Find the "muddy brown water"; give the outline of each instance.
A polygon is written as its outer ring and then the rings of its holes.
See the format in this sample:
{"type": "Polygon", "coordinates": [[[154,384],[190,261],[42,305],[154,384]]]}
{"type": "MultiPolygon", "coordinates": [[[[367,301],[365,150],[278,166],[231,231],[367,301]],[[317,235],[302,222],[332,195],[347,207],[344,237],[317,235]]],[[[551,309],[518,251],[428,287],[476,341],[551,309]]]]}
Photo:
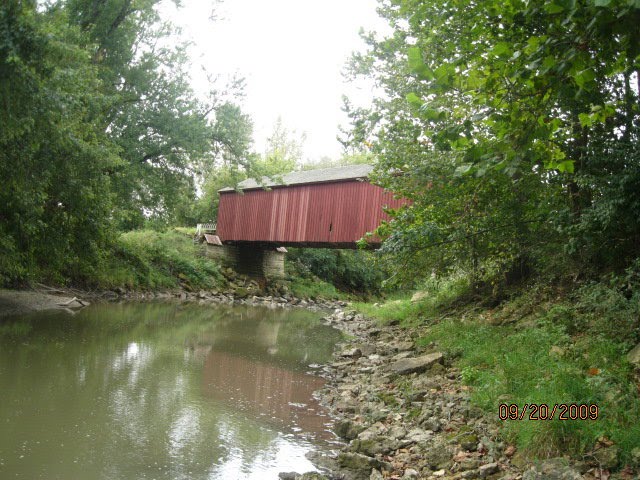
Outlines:
{"type": "Polygon", "coordinates": [[[314,366],[328,361],[341,333],[320,323],[320,314],[302,310],[274,310],[256,307],[205,306],[159,303],[93,305],[72,316],[64,312],[43,312],[0,320],[0,479],[274,479],[280,471],[307,471],[315,469],[304,455],[313,448],[332,441],[331,420],[311,394],[324,385],[314,366]]]}

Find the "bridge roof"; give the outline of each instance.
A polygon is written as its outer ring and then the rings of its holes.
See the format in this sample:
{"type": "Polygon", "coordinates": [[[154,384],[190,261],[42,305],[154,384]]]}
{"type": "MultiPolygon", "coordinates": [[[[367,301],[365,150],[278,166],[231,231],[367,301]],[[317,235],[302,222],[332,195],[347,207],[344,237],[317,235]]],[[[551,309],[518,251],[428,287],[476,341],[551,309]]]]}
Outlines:
{"type": "MultiPolygon", "coordinates": [[[[345,166],[311,170],[295,171],[279,176],[267,177],[263,177],[260,185],[255,179],[248,179],[243,181],[238,184],[238,190],[244,190],[259,189],[269,187],[274,187],[307,184],[323,183],[362,179],[366,179],[374,166],[363,164],[345,166]]],[[[218,192],[231,192],[235,190],[230,187],[225,187],[218,192]]]]}

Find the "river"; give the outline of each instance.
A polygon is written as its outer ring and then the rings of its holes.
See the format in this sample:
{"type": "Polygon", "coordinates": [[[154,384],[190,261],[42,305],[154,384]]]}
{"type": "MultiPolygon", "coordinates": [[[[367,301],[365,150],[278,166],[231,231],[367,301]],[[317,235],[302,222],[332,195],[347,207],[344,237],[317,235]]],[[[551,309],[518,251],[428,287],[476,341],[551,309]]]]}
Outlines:
{"type": "Polygon", "coordinates": [[[41,312],[0,321],[0,478],[45,479],[277,479],[277,472],[315,470],[304,455],[316,446],[331,443],[330,420],[311,393],[322,387],[324,380],[315,374],[317,365],[329,360],[334,346],[342,337],[338,331],[321,323],[317,312],[237,306],[205,306],[170,303],[95,304],[72,316],[64,312],[41,312]]]}

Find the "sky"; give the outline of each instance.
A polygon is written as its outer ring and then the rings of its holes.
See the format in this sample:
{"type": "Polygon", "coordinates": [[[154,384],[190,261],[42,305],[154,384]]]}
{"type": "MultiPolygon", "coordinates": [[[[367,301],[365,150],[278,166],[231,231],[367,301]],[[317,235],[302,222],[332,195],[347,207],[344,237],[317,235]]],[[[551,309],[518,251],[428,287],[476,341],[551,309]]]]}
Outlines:
{"type": "Polygon", "coordinates": [[[358,104],[367,104],[371,95],[371,85],[364,81],[355,85],[347,82],[341,75],[352,51],[364,51],[365,45],[359,36],[359,29],[383,31],[386,24],[376,14],[376,0],[225,0],[219,3],[214,0],[183,0],[181,9],[167,7],[162,14],[183,29],[183,36],[194,43],[190,51],[192,62],[192,84],[196,92],[206,92],[209,88],[202,66],[212,75],[220,75],[223,79],[236,75],[246,79],[245,96],[241,106],[254,122],[254,149],[260,153],[264,152],[267,137],[273,132],[274,125],[279,116],[286,129],[305,134],[304,161],[313,161],[325,156],[338,159],[343,149],[335,137],[339,134],[338,125],[348,126],[348,119],[342,111],[342,95],[346,94],[358,104]],[[210,19],[213,11],[216,18],[210,19]]]}

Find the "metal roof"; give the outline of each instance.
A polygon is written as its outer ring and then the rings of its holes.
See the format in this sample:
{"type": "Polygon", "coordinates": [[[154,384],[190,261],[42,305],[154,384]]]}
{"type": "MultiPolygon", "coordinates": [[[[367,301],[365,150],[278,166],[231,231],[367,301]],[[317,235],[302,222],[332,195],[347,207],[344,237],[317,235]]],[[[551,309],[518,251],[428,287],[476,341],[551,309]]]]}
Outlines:
{"type": "Polygon", "coordinates": [[[222,243],[219,237],[219,236],[211,234],[204,234],[205,239],[207,244],[219,246],[222,246],[222,243]]]}
{"type": "MultiPolygon", "coordinates": [[[[348,180],[362,179],[366,179],[373,169],[372,165],[361,164],[312,170],[295,171],[279,176],[267,177],[263,177],[260,185],[255,179],[248,179],[239,183],[237,189],[242,190],[247,190],[283,186],[332,182],[348,180]]],[[[234,191],[232,187],[227,187],[218,191],[223,192],[234,191]]]]}

